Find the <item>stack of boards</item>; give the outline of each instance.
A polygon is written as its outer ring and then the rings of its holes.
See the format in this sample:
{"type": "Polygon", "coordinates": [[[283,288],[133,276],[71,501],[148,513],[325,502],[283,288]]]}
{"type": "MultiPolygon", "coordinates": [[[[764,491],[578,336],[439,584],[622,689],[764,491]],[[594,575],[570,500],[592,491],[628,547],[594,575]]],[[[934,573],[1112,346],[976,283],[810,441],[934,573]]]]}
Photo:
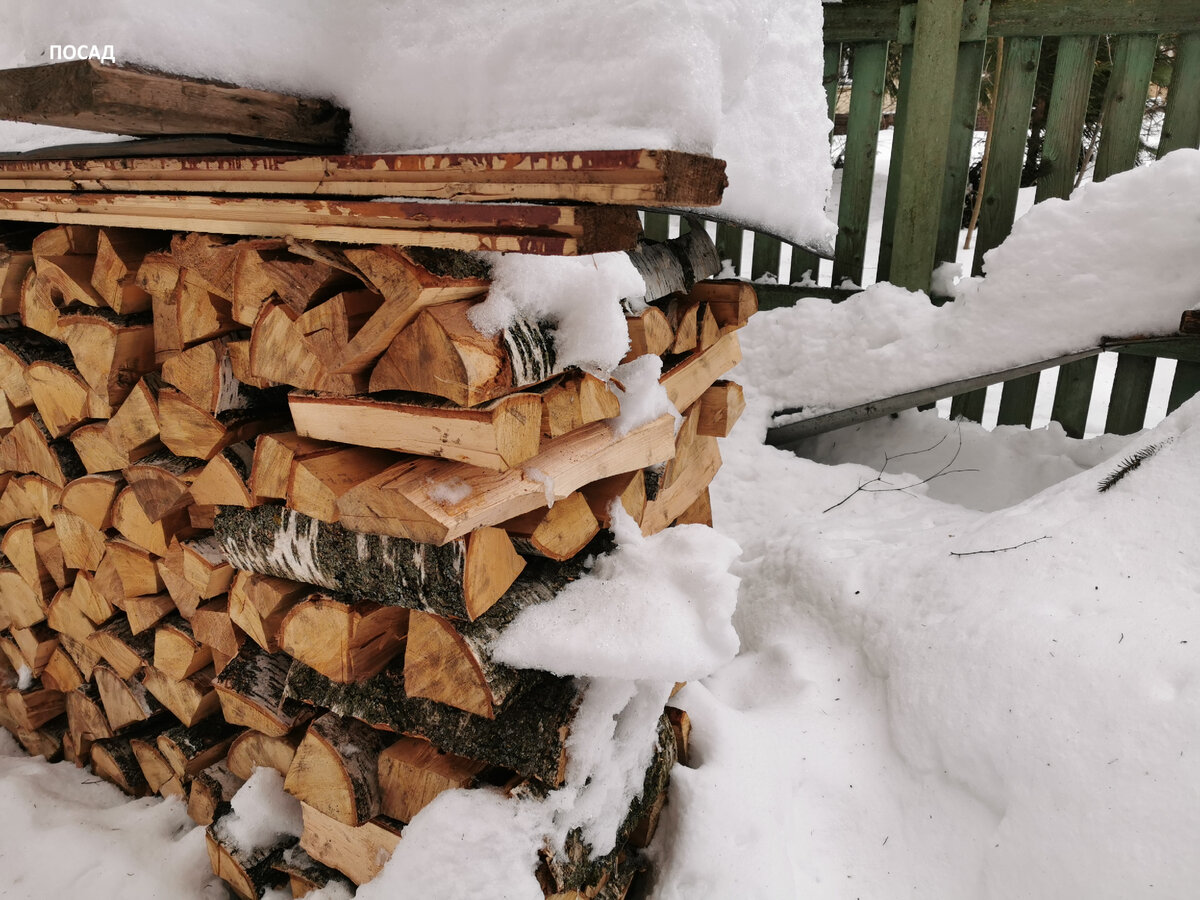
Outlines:
{"type": "MultiPolygon", "coordinates": [[[[578,682],[493,661],[490,642],[524,607],[545,601],[586,571],[586,559],[612,548],[608,527],[619,503],[648,536],[677,523],[711,523],[707,488],[721,462],[717,444],[742,411],[741,390],[721,377],[739,361],[737,332],[757,306],[752,286],[715,280],[716,251],[700,229],[664,243],[642,241],[627,251],[647,280],[648,295],[628,304],[629,357],[663,356],[662,382],[683,423],[667,415],[617,434],[618,397],[609,382],[556,364],[551,324],[519,320],[495,336],[477,332],[469,314],[490,287],[488,264],[459,250],[66,223],[11,244],[0,265],[0,630],[0,720],[31,753],[72,760],[138,797],[153,792],[186,800],[191,817],[207,826],[212,868],[243,898],[289,883],[295,897],[332,880],[360,884],[377,874],[412,817],[444,789],[482,787],[537,793],[563,785],[568,735],[580,701],[578,682]],[[303,836],[251,852],[225,841],[220,823],[232,795],[257,766],[275,767],[303,806],[303,836]]],[[[610,854],[595,859],[584,844],[544,848],[539,876],[547,896],[620,898],[639,870],[675,760],[686,760],[687,716],[668,707],[660,723],[660,748],[610,854]]]]}

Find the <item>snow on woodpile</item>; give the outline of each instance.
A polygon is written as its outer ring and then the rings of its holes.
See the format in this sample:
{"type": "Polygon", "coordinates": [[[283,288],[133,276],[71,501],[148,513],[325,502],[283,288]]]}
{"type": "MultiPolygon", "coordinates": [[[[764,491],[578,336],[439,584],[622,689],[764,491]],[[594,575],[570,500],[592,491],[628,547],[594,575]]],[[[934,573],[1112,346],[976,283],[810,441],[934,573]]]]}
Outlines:
{"type": "Polygon", "coordinates": [[[1200,151],[1177,150],[1150,166],[1135,169],[1080,191],[1069,201],[1047,200],[1015,222],[1010,238],[985,256],[985,277],[958,282],[956,302],[937,308],[925,296],[882,282],[838,305],[819,299],[802,299],[795,307],[766,312],[753,318],[745,337],[745,360],[740,371],[780,408],[803,407],[808,416],[908,391],[1050,358],[1096,345],[1103,338],[1175,332],[1181,312],[1200,303],[1200,214],[1194,201],[1200,192],[1200,151]]]}
{"type": "MultiPolygon", "coordinates": [[[[727,160],[729,181],[723,213],[801,243],[830,247],[834,228],[822,211],[831,180],[827,141],[829,126],[822,84],[822,15],[819,0],[715,0],[683,5],[667,0],[637,0],[617,5],[573,0],[503,4],[482,0],[435,6],[414,1],[347,6],[332,0],[302,0],[282,11],[277,3],[212,0],[156,7],[153,17],[135,0],[65,1],[13,10],[0,37],[0,66],[45,64],[52,44],[112,44],[118,61],[282,91],[328,97],[351,111],[356,152],[587,150],[648,147],[707,153],[727,160]]],[[[0,145],[13,150],[38,145],[37,126],[1,124],[0,145]]],[[[81,140],[57,129],[39,145],[81,140]]]]}

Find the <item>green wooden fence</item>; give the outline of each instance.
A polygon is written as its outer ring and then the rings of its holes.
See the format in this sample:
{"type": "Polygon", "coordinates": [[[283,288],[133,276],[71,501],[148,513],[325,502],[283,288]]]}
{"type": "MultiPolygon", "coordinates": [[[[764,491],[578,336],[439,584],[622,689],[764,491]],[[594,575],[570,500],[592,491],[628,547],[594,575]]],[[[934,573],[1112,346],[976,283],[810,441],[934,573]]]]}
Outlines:
{"type": "MultiPolygon", "coordinates": [[[[1098,41],[1109,40],[1114,51],[1102,112],[1102,133],[1094,158],[1094,180],[1100,181],[1135,165],[1159,37],[1175,35],[1176,53],[1158,153],[1200,145],[1200,0],[848,0],[825,6],[825,79],[832,117],[844,59],[849,65],[849,108],[838,214],[839,232],[829,277],[816,288],[762,287],[760,305],[771,308],[816,295],[839,300],[853,292],[838,288],[846,280],[861,285],[866,264],[867,231],[889,48],[900,52],[899,85],[876,278],[928,292],[933,270],[941,261],[955,261],[987,48],[991,41],[999,58],[991,115],[991,145],[975,241],[972,274],[980,274],[983,254],[1006,239],[1014,221],[1040,58],[1048,38],[1057,44],[1035,200],[1069,197],[1074,186],[1098,41]]],[[[1128,434],[1143,427],[1156,358],[1144,354],[1121,353],[1107,407],[1106,431],[1128,434]]],[[[1060,366],[1051,415],[1072,436],[1082,437],[1095,382],[1096,357],[1060,366]]],[[[747,277],[781,273],[781,245],[776,238],[754,234],[749,272],[740,266],[745,233],[723,224],[717,228],[717,248],[747,277]]],[[[1003,384],[998,424],[1031,424],[1040,373],[1034,372],[1003,384]]],[[[1200,363],[1178,361],[1167,409],[1172,410],[1200,389],[1200,363]]],[[[983,412],[983,389],[954,397],[951,414],[979,420],[983,412]]],[[[791,281],[807,269],[816,275],[818,259],[800,248],[791,248],[791,281]]],[[[648,212],[645,225],[650,236],[667,236],[668,216],[648,212]]]]}

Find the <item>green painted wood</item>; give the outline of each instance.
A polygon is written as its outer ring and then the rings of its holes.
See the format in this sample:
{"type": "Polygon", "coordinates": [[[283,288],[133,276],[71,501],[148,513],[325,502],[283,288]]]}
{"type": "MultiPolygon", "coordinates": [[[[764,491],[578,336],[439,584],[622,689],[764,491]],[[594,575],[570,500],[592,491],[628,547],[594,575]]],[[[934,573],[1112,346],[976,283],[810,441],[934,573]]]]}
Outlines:
{"type": "Polygon", "coordinates": [[[986,399],[986,388],[969,390],[965,393],[955,395],[951,401],[950,419],[963,419],[976,422],[981,422],[983,417],[986,399]]]}
{"type": "Polygon", "coordinates": [[[646,238],[657,241],[666,241],[669,236],[669,215],[664,213],[646,211],[644,215],[643,233],[646,238]]]}
{"type": "Polygon", "coordinates": [[[881,226],[881,236],[876,277],[877,282],[890,280],[894,235],[900,178],[904,153],[904,139],[911,94],[911,76],[914,52],[911,46],[902,49],[898,86],[898,91],[893,130],[893,139],[881,226]]]}
{"type": "Polygon", "coordinates": [[[908,88],[917,100],[909,108],[904,127],[904,154],[898,190],[889,281],[912,290],[929,291],[938,234],[938,222],[945,178],[960,36],[963,17],[963,0],[918,0],[912,71],[908,88]]]}
{"type": "MultiPolygon", "coordinates": [[[[1093,178],[1097,183],[1135,166],[1146,100],[1158,42],[1157,35],[1123,35],[1116,39],[1113,54],[1113,64],[1102,113],[1102,129],[1093,178]]],[[[1136,358],[1126,354],[1119,354],[1109,403],[1105,431],[1124,435],[1139,430],[1143,427],[1155,361],[1144,357],[1136,358]]]]}
{"type": "Polygon", "coordinates": [[[827,112],[831,123],[834,118],[838,95],[841,58],[841,44],[835,41],[831,42],[826,38],[827,42],[824,47],[823,85],[825,89],[827,98],[827,112]]]}
{"type": "Polygon", "coordinates": [[[1098,35],[1082,36],[1076,35],[1061,38],[1059,42],[1047,118],[1046,133],[1042,150],[1042,165],[1036,188],[1036,203],[1052,197],[1067,199],[1072,192],[1082,149],[1083,130],[1090,88],[1094,73],[1098,35]]]}
{"type": "Polygon", "coordinates": [[[1198,392],[1200,392],[1200,363],[1182,361],[1177,364],[1167,406],[1167,413],[1172,412],[1198,392]]]}
{"type": "MultiPolygon", "coordinates": [[[[1098,34],[1157,33],[1195,31],[1198,17],[1195,0],[1032,0],[992,0],[987,36],[1023,37],[1076,35],[1083,31],[1098,34]]],[[[900,40],[902,35],[900,12],[903,4],[910,0],[852,0],[848,2],[824,4],[824,36],[826,41],[857,42],[879,40],[900,40]]]]}
{"type": "MultiPolygon", "coordinates": [[[[1043,146],[1043,161],[1036,188],[1036,202],[1053,197],[1067,199],[1073,190],[1082,144],[1083,129],[1090,87],[1094,72],[1098,36],[1063,36],[1059,41],[1043,146]]],[[[1058,373],[1051,418],[1062,426],[1068,435],[1079,439],[1083,436],[1092,395],[1096,368],[1095,357],[1064,366],[1058,373]]]]}
{"type": "Polygon", "coordinates": [[[946,176],[943,191],[935,258],[936,262],[954,261],[957,256],[974,133],[978,112],[978,102],[986,45],[985,41],[971,41],[960,45],[946,164],[946,176]]]}
{"type": "MultiPolygon", "coordinates": [[[[1176,149],[1200,147],[1200,31],[1179,35],[1177,43],[1166,112],[1158,150],[1159,157],[1176,149]]],[[[1172,412],[1200,390],[1200,364],[1181,361],[1176,367],[1168,402],[1168,412],[1172,412]]]]}
{"type": "Polygon", "coordinates": [[[998,245],[1008,236],[1014,220],[1036,79],[1041,38],[1013,38],[1005,41],[992,125],[992,144],[978,225],[972,274],[981,275],[983,255],[998,245]]]}
{"type": "Polygon", "coordinates": [[[1084,435],[1093,389],[1097,364],[1095,358],[1065,365],[1059,371],[1057,379],[1054,400],[1052,406],[1051,419],[1061,425],[1068,436],[1081,439],[1084,435]]]}
{"type": "Polygon", "coordinates": [[[816,281],[819,273],[820,258],[808,250],[793,244],[791,261],[790,280],[794,282],[802,280],[806,275],[811,281],[816,281]]]}
{"type": "Polygon", "coordinates": [[[758,299],[758,308],[762,310],[793,306],[798,302],[808,299],[817,299],[828,300],[836,303],[841,302],[859,293],[859,289],[844,289],[820,286],[814,287],[803,287],[781,284],[774,285],[761,284],[755,286],[758,299]]]}
{"type": "Polygon", "coordinates": [[[1094,180],[1100,183],[1112,175],[1134,168],[1136,161],[1148,90],[1158,41],[1156,35],[1124,35],[1115,40],[1112,70],[1104,101],[1101,138],[1096,157],[1094,180]]]}
{"type": "Polygon", "coordinates": [[[765,274],[780,275],[781,245],[780,239],[759,233],[755,233],[753,237],[751,268],[751,279],[757,279],[765,274]]]}
{"type": "Polygon", "coordinates": [[[743,242],[743,230],[739,227],[723,223],[718,223],[715,244],[720,261],[731,260],[735,272],[740,273],[743,242]]]}
{"type": "Polygon", "coordinates": [[[888,44],[882,42],[858,45],[853,48],[853,80],[838,217],[838,229],[833,266],[832,285],[840,285],[847,278],[855,284],[862,285],[870,207],[883,96],[888,44]]]}
{"type": "MultiPolygon", "coordinates": [[[[1167,106],[1158,151],[1159,157],[1175,149],[1200,147],[1200,30],[1178,36],[1167,106]]],[[[1200,22],[1200,10],[1197,15],[1200,22]]]]}
{"type": "Polygon", "coordinates": [[[1040,374],[1033,374],[1005,382],[1002,391],[997,420],[997,425],[1019,425],[1030,428],[1033,416],[1040,378],[1040,374]]]}
{"type": "Polygon", "coordinates": [[[1117,366],[1107,412],[1105,432],[1115,434],[1130,434],[1143,429],[1153,375],[1157,360],[1151,357],[1123,353],[1118,355],[1117,366]]]}

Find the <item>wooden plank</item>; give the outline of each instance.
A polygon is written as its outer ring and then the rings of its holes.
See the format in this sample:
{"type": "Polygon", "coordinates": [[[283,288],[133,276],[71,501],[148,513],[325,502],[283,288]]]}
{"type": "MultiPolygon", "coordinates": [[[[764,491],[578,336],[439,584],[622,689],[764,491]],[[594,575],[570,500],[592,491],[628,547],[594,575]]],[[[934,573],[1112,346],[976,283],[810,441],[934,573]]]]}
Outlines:
{"type": "Polygon", "coordinates": [[[841,302],[860,292],[860,289],[848,289],[825,287],[802,287],[790,285],[776,285],[760,284],[754,286],[758,297],[760,310],[773,309],[795,305],[797,302],[807,299],[825,299],[836,303],[841,302]]]}
{"type": "MultiPolygon", "coordinates": [[[[971,156],[978,113],[978,101],[986,47],[986,41],[970,41],[960,44],[946,162],[946,172],[935,252],[935,263],[955,261],[957,257],[971,156]]],[[[986,9],[981,11],[986,25],[986,9]]],[[[968,7],[972,6],[972,0],[968,0],[968,7]]]]}
{"type": "Polygon", "coordinates": [[[0,219],[222,233],[296,237],[355,243],[377,243],[473,250],[494,250],[569,256],[634,248],[640,228],[635,210],[627,207],[561,206],[535,204],[489,205],[426,202],[354,201],[189,195],[4,192],[0,194],[0,219]]]}
{"type": "Polygon", "coordinates": [[[665,241],[669,239],[669,214],[652,212],[644,212],[643,236],[648,239],[656,241],[665,241]]]}
{"type": "Polygon", "coordinates": [[[1039,372],[1009,381],[1004,384],[998,411],[997,425],[1021,425],[1027,427],[1031,425],[1040,378],[1039,372]]]}
{"type": "MultiPolygon", "coordinates": [[[[1197,18],[1195,0],[1157,0],[1153,3],[1131,0],[993,0],[988,27],[988,36],[1055,36],[1079,34],[1082,29],[1099,34],[1158,33],[1194,30],[1197,18]]],[[[901,36],[900,11],[910,0],[857,0],[850,2],[823,5],[825,41],[851,42],[877,40],[898,40],[901,36]]]]}
{"type": "Polygon", "coordinates": [[[981,388],[969,391],[965,394],[954,396],[951,404],[950,419],[963,419],[976,422],[982,422],[986,401],[986,391],[981,388]]]}
{"type": "Polygon", "coordinates": [[[316,196],[405,197],[459,201],[565,201],[646,206],[711,206],[719,203],[726,181],[723,160],[675,151],[640,149],[634,150],[484,154],[452,154],[276,155],[248,152],[234,156],[197,156],[169,155],[169,150],[152,157],[123,157],[101,149],[89,159],[18,156],[0,158],[0,190],[61,190],[69,188],[86,191],[286,194],[316,196]]]}
{"type": "Polygon", "coordinates": [[[0,118],[125,135],[160,134],[213,134],[236,135],[339,148],[345,144],[349,130],[349,112],[325,100],[292,96],[126,66],[104,65],[90,59],[0,71],[0,118]]]}
{"type": "MultiPolygon", "coordinates": [[[[1042,153],[1042,167],[1036,187],[1036,203],[1052,197],[1067,199],[1073,190],[1082,147],[1083,129],[1094,70],[1098,37],[1094,35],[1067,35],[1059,39],[1042,153]]],[[[1097,360],[1090,358],[1063,366],[1058,372],[1051,418],[1062,426],[1070,437],[1083,437],[1093,389],[1097,360]]]]}
{"type": "Polygon", "coordinates": [[[718,257],[722,262],[727,259],[731,261],[735,273],[740,273],[743,242],[743,231],[740,227],[726,223],[718,223],[715,242],[718,257]]]}
{"type": "MultiPolygon", "coordinates": [[[[1158,157],[1176,149],[1200,147],[1200,30],[1178,36],[1167,107],[1158,149],[1158,157]]],[[[1172,412],[1200,390],[1200,364],[1192,362],[1180,362],[1176,368],[1168,401],[1167,412],[1172,412]]]]}
{"type": "Polygon", "coordinates": [[[751,277],[754,281],[766,274],[779,275],[781,255],[781,242],[779,238],[767,234],[755,233],[752,250],[751,277]]]}
{"type": "Polygon", "coordinates": [[[891,273],[896,216],[898,205],[900,178],[903,165],[905,135],[907,130],[906,124],[911,96],[911,80],[914,52],[910,46],[902,48],[900,70],[898,78],[898,92],[893,130],[893,139],[881,226],[880,244],[876,276],[876,281],[889,281],[891,273]]]}
{"type": "Polygon", "coordinates": [[[867,234],[887,58],[887,43],[859,44],[853,48],[853,81],[838,216],[838,230],[833,267],[832,285],[840,285],[847,278],[855,284],[862,286],[867,234]]]}
{"type": "MultiPolygon", "coordinates": [[[[1119,36],[1113,54],[1113,65],[1102,111],[1102,133],[1093,176],[1097,183],[1136,165],[1147,95],[1158,44],[1155,33],[1119,36]]],[[[1108,407],[1105,430],[1112,433],[1127,434],[1142,429],[1155,362],[1149,359],[1119,355],[1108,407]]]]}
{"type": "Polygon", "coordinates": [[[1171,85],[1158,150],[1159,157],[1175,149],[1200,147],[1200,30],[1178,36],[1175,59],[1171,76],[1171,85]]]}

